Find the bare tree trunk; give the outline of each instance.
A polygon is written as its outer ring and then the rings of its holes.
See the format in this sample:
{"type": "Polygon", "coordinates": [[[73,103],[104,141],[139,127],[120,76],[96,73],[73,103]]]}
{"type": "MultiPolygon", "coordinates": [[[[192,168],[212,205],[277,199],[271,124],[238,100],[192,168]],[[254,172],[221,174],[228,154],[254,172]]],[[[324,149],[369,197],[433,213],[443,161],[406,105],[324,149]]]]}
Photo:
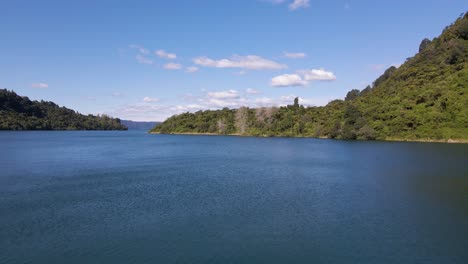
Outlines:
{"type": "Polygon", "coordinates": [[[248,108],[244,107],[240,107],[236,112],[235,119],[235,124],[237,129],[240,134],[245,134],[247,130],[248,126],[247,124],[248,120],[248,108]]]}

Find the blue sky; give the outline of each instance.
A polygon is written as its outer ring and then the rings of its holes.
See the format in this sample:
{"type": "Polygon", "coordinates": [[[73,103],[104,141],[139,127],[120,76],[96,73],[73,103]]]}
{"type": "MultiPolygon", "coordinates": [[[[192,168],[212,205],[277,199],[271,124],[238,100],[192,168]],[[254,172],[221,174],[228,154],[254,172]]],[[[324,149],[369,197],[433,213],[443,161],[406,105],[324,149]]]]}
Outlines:
{"type": "Polygon", "coordinates": [[[363,89],[391,65],[399,65],[407,58],[415,54],[422,39],[435,37],[467,9],[466,0],[385,1],[321,0],[276,0],[124,1],[46,1],[0,1],[0,87],[13,90],[32,99],[50,100],[83,113],[104,113],[124,119],[161,121],[171,115],[183,112],[226,107],[283,105],[292,102],[292,98],[299,95],[301,103],[308,105],[323,105],[332,99],[341,98],[351,89],[363,89]]]}

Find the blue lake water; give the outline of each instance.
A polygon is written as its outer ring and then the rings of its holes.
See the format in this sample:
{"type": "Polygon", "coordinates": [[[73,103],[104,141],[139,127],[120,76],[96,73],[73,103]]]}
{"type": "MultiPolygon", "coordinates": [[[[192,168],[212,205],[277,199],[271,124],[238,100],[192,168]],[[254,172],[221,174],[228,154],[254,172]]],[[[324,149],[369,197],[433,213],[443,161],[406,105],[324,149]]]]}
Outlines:
{"type": "Polygon", "coordinates": [[[312,139],[150,135],[142,131],[121,131],[117,132],[0,132],[0,263],[468,263],[468,144],[454,144],[359,142],[312,139]]]}

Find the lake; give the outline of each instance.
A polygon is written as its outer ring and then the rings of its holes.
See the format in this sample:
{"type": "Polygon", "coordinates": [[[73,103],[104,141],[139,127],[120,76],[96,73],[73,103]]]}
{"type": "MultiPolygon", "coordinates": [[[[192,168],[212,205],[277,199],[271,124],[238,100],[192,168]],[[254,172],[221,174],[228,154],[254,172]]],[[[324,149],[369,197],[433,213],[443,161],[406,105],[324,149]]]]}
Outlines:
{"type": "Polygon", "coordinates": [[[320,139],[226,137],[220,136],[150,135],[142,131],[82,132],[0,132],[0,263],[275,263],[468,263],[468,144],[457,144],[339,141],[320,139]]]}

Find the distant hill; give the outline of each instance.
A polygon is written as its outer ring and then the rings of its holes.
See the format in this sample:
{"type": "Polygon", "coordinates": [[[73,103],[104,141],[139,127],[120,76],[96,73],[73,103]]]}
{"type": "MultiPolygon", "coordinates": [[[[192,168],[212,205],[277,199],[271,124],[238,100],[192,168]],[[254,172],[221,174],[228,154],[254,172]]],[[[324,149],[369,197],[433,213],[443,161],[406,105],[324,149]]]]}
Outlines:
{"type": "Polygon", "coordinates": [[[127,128],[121,124],[119,119],[114,118],[104,115],[100,116],[88,115],[84,115],[67,108],[59,106],[53,102],[41,101],[32,101],[27,97],[18,96],[15,92],[4,89],[0,89],[0,130],[126,130],[127,128]]]}
{"type": "Polygon", "coordinates": [[[227,109],[212,111],[200,111],[196,113],[186,113],[171,117],[151,131],[155,133],[207,133],[264,136],[280,136],[323,137],[343,139],[427,140],[468,139],[468,12],[445,29],[440,36],[432,40],[426,39],[421,42],[418,53],[399,67],[391,67],[371,85],[362,90],[351,90],[347,95],[345,100],[335,100],[323,107],[302,107],[297,100],[287,107],[275,107],[252,109],[243,107],[236,110],[227,109]]]}
{"type": "Polygon", "coordinates": [[[162,122],[151,122],[137,121],[125,120],[121,120],[121,124],[125,126],[130,130],[149,130],[162,122]]]}

